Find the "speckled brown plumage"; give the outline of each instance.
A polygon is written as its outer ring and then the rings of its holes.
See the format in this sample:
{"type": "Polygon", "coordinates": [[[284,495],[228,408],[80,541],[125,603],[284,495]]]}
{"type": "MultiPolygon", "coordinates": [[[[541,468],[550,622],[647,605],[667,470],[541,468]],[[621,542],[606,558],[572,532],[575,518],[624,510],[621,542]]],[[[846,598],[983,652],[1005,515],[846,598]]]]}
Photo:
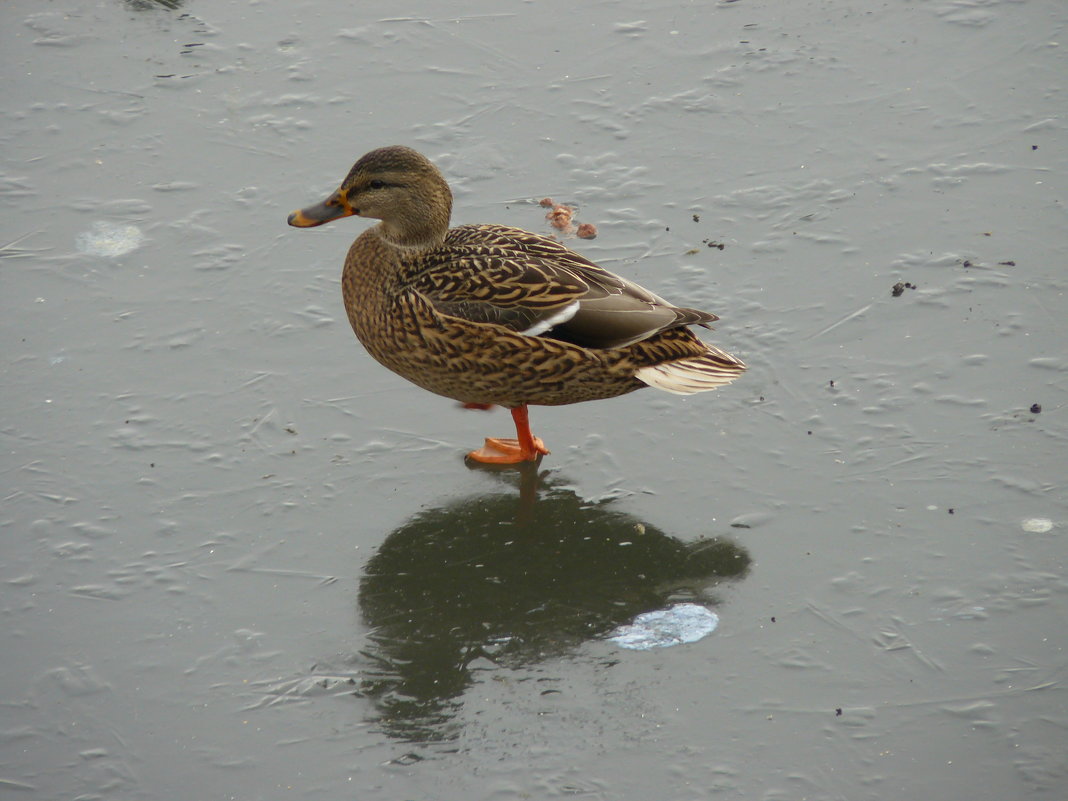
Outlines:
{"type": "Polygon", "coordinates": [[[389,147],[370,152],[356,163],[339,189],[322,203],[292,214],[290,224],[307,227],[353,214],[382,220],[356,238],[349,250],[341,278],[345,308],[356,336],[378,362],[423,388],[467,404],[494,404],[516,409],[530,405],[558,405],[619,396],[648,385],[685,394],[727,384],[746,369],[740,360],[699,340],[687,326],[708,324],[718,318],[710,313],[679,307],[597,266],[552,239],[501,225],[466,225],[448,228],[452,197],[446,181],[429,161],[409,148],[389,147]]]}

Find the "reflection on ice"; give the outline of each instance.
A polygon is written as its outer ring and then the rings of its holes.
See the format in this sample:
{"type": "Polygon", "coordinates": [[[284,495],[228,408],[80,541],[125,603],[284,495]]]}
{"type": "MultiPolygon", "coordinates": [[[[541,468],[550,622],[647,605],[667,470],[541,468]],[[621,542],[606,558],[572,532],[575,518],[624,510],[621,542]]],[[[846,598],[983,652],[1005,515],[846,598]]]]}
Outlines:
{"type": "MultiPolygon", "coordinates": [[[[590,502],[560,482],[549,481],[536,490],[520,480],[520,493],[491,491],[422,510],[389,534],[366,566],[358,597],[361,614],[370,631],[359,659],[339,672],[360,676],[353,691],[375,704],[374,719],[388,736],[408,743],[452,740],[459,732],[458,712],[470,687],[487,671],[524,668],[574,653],[585,642],[619,636],[625,627],[650,626],[654,615],[674,617],[674,622],[657,625],[656,641],[640,648],[694,641],[713,631],[717,617],[705,607],[718,603],[718,586],[745,577],[751,560],[746,549],[724,537],[684,541],[615,507],[613,501],[590,502]]],[[[514,470],[500,476],[510,483],[514,470]]]]}
{"type": "Polygon", "coordinates": [[[632,623],[618,627],[608,639],[621,647],[636,650],[645,650],[695,642],[710,634],[719,626],[719,615],[698,604],[682,603],[666,609],[639,614],[632,623]]]}

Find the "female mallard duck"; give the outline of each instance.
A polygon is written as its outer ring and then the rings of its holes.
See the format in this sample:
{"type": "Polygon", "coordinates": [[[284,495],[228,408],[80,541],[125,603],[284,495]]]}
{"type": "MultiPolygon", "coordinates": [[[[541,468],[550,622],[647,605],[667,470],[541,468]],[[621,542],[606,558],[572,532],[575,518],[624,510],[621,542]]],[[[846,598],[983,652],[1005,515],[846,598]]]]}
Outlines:
{"type": "Polygon", "coordinates": [[[647,386],[685,395],[732,383],[747,368],[739,359],[700,341],[687,326],[708,324],[718,319],[714,314],[675,306],[643,288],[601,268],[551,239],[519,229],[493,224],[449,227],[453,196],[445,179],[428,159],[408,147],[394,146],[374,150],[357,161],[339,188],[324,201],[289,215],[289,225],[310,228],[351,214],[382,221],[356,238],[348,252],[342,275],[344,305],[356,336],[377,361],[415,384],[476,409],[499,405],[511,409],[518,439],[487,438],[484,447],[468,455],[475,461],[506,464],[533,461],[550,451],[529,430],[527,405],[559,405],[613,397],[647,386]]]}

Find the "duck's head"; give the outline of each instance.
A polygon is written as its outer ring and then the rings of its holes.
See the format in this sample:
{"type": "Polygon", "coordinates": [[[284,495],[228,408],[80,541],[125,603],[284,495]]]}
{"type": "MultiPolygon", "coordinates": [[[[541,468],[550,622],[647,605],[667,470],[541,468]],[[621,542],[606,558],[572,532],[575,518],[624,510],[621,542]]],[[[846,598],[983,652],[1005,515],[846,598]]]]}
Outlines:
{"type": "Polygon", "coordinates": [[[313,227],[344,217],[353,215],[382,220],[377,232],[388,242],[403,247],[427,247],[441,242],[448,228],[451,213],[452,195],[447,183],[436,167],[420,153],[404,146],[390,146],[371,151],[358,160],[338,189],[322,202],[294,212],[288,218],[289,225],[300,227],[313,227]]]}

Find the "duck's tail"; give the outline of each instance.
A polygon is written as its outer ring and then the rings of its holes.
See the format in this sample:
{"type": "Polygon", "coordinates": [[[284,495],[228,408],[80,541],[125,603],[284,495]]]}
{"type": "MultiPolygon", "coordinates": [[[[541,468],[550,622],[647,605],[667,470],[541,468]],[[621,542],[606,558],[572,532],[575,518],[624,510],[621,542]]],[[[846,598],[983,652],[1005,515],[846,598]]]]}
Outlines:
{"type": "Polygon", "coordinates": [[[652,387],[676,394],[686,395],[711,390],[729,384],[739,377],[747,368],[741,360],[713,346],[705,344],[708,352],[700,356],[690,357],[639,368],[634,374],[637,378],[652,387]]]}

